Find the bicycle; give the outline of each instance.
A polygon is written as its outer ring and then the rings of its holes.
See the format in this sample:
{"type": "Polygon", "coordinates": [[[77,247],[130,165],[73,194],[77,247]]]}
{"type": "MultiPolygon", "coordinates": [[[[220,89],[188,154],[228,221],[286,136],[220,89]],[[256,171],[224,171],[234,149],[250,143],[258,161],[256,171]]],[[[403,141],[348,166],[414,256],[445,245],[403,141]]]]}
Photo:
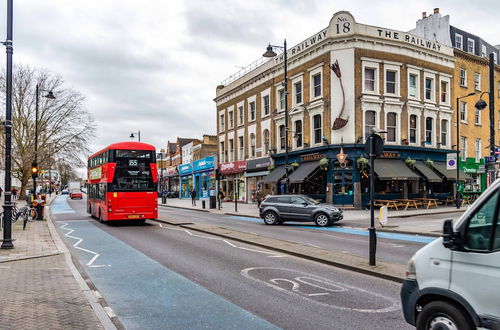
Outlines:
{"type": "MultiPolygon", "coordinates": [[[[29,215],[31,210],[31,220],[33,220],[34,221],[37,217],[37,212],[36,210],[32,205],[30,209],[27,205],[26,205],[18,209],[16,203],[12,203],[11,218],[11,222],[14,223],[20,218],[22,217],[23,219],[23,231],[26,227],[26,225],[29,220],[29,215]]],[[[4,218],[4,211],[0,212],[0,217],[3,222],[4,218]]]]}

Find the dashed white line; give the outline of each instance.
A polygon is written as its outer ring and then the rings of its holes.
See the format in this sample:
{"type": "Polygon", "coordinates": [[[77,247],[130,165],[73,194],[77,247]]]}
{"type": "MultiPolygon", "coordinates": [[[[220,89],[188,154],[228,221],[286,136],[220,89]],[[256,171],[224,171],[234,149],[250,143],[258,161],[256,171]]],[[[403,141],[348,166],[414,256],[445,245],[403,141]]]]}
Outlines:
{"type": "Polygon", "coordinates": [[[95,268],[96,267],[105,267],[108,265],[93,265],[94,261],[101,255],[98,253],[81,247],[77,246],[84,241],[83,239],[78,237],[73,236],[69,235],[74,232],[74,230],[70,228],[66,228],[68,225],[68,223],[62,222],[60,222],[64,224],[59,228],[69,231],[65,234],[65,237],[76,239],[78,241],[72,246],[75,248],[94,255],[91,259],[86,265],[86,266],[95,268]]]}

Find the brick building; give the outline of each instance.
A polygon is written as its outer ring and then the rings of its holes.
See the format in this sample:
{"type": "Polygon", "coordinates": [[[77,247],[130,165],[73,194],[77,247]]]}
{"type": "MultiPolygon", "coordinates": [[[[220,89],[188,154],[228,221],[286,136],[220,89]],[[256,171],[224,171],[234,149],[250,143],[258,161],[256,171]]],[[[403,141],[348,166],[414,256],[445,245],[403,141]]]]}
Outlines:
{"type": "MultiPolygon", "coordinates": [[[[452,47],[405,32],[357,23],[349,12],[342,11],[334,14],[327,27],[288,49],[288,89],[289,131],[285,132],[283,92],[284,60],[283,54],[234,76],[217,87],[215,100],[217,109],[217,130],[219,146],[219,159],[224,163],[239,160],[250,162],[271,159],[271,163],[256,181],[256,186],[268,193],[282,193],[285,173],[285,138],[289,146],[289,163],[294,170],[289,173],[291,193],[305,193],[334,204],[354,205],[360,207],[368,202],[368,174],[364,144],[373,127],[386,130],[384,155],[375,162],[377,199],[420,197],[428,194],[437,197],[454,193],[455,176],[445,168],[446,154],[453,152],[453,135],[455,53],[452,47]]],[[[248,175],[244,172],[247,201],[252,197],[248,175]]],[[[460,180],[470,180],[469,176],[461,172],[460,180]]]]}

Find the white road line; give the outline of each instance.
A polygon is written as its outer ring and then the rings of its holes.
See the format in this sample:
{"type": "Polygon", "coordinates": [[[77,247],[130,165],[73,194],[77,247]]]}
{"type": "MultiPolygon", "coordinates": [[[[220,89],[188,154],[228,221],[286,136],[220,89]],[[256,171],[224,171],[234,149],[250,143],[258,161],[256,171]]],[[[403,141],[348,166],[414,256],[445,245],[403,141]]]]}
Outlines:
{"type": "Polygon", "coordinates": [[[182,231],[190,235],[190,236],[208,239],[219,241],[221,241],[225,243],[234,248],[235,248],[252,252],[267,254],[271,257],[286,257],[286,255],[278,254],[275,252],[271,252],[260,250],[248,248],[240,246],[238,246],[230,242],[225,239],[216,237],[212,237],[201,235],[191,233],[189,230],[183,229],[173,228],[167,227],[163,227],[163,228],[171,230],[175,230],[182,231]]]}
{"type": "Polygon", "coordinates": [[[112,318],[116,317],[116,315],[111,308],[112,307],[106,306],[105,305],[104,309],[107,314],[110,318],[112,318]]]}
{"type": "Polygon", "coordinates": [[[69,235],[74,232],[74,230],[70,228],[66,228],[68,225],[68,223],[62,222],[60,222],[64,224],[63,225],[59,227],[64,230],[68,230],[68,231],[65,235],[66,237],[74,239],[78,241],[72,246],[75,248],[94,255],[94,256],[86,265],[86,266],[91,267],[105,267],[108,265],[92,265],[95,261],[100,255],[99,253],[83,248],[79,247],[78,245],[84,241],[83,239],[78,237],[73,236],[69,235]]]}

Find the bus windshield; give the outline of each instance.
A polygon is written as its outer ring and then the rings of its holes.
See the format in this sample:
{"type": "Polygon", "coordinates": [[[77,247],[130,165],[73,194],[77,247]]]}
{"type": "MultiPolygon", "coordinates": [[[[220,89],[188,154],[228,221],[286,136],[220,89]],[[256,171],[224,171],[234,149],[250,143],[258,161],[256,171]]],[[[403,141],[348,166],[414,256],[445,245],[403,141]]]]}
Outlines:
{"type": "Polygon", "coordinates": [[[153,179],[150,165],[154,160],[152,151],[140,150],[114,150],[113,160],[117,164],[110,191],[155,191],[156,189],[153,179]]]}

